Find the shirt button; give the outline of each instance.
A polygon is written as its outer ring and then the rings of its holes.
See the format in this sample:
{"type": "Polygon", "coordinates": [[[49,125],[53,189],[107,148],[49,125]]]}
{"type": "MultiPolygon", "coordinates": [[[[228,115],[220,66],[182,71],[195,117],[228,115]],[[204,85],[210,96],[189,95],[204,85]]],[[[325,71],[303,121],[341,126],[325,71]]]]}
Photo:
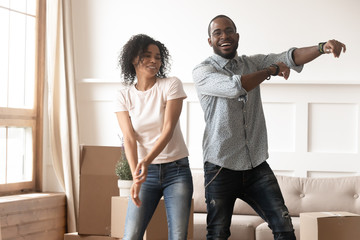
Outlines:
{"type": "Polygon", "coordinates": [[[305,194],[301,193],[300,196],[300,198],[304,198],[305,196],[305,194]]]}
{"type": "Polygon", "coordinates": [[[358,194],[354,194],[354,199],[360,198],[359,197],[359,195],[358,194]]]}

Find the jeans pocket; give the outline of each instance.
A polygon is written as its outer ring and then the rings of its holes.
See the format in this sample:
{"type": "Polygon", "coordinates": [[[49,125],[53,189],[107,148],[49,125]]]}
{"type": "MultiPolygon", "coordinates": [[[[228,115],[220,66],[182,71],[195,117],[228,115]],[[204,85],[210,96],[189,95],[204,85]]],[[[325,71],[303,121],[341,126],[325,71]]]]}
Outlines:
{"type": "Polygon", "coordinates": [[[186,157],[181,159],[180,159],[174,162],[177,167],[183,167],[188,168],[189,166],[189,162],[188,157],[186,157]]]}
{"type": "Polygon", "coordinates": [[[205,175],[213,174],[218,172],[221,167],[217,165],[213,164],[209,162],[205,162],[204,167],[204,171],[205,175]]]}
{"type": "Polygon", "coordinates": [[[257,176],[261,176],[261,178],[266,179],[273,181],[277,181],[274,173],[267,162],[264,162],[256,168],[254,172],[255,172],[257,176]]]}
{"type": "Polygon", "coordinates": [[[188,158],[186,157],[184,158],[183,158],[173,162],[171,165],[171,169],[174,169],[172,170],[177,172],[175,173],[179,176],[191,176],[191,173],[188,158]]]}

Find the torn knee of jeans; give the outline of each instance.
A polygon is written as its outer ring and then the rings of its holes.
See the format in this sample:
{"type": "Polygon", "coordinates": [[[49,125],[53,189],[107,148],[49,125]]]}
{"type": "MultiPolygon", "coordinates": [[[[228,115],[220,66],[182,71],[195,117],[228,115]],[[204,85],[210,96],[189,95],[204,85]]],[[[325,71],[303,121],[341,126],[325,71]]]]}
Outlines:
{"type": "Polygon", "coordinates": [[[216,204],[215,200],[213,198],[210,202],[211,207],[212,206],[215,206],[216,204]]]}

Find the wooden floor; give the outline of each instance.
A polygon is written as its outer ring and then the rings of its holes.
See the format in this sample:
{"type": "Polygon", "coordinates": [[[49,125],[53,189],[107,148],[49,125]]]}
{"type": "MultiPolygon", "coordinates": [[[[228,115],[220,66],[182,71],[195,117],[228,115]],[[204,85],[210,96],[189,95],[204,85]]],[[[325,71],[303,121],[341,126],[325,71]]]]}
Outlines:
{"type": "Polygon", "coordinates": [[[66,227],[66,198],[64,193],[30,193],[28,194],[0,197],[0,220],[2,240],[63,240],[66,227]]]}

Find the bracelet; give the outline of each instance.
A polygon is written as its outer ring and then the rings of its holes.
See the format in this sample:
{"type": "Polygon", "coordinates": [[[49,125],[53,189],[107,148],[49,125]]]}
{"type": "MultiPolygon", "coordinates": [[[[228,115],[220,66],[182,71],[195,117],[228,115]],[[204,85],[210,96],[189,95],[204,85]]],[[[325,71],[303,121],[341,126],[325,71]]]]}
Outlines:
{"type": "Polygon", "coordinates": [[[267,76],[266,80],[270,80],[271,76],[277,76],[279,74],[280,68],[277,64],[272,64],[267,68],[264,69],[267,71],[268,77],[267,76]],[[274,74],[271,73],[270,67],[274,67],[276,69],[274,74]]]}
{"type": "Polygon", "coordinates": [[[271,75],[273,76],[277,76],[279,74],[280,68],[277,64],[271,64],[270,67],[275,67],[276,69],[275,73],[271,75]]]}
{"type": "Polygon", "coordinates": [[[268,77],[267,76],[266,80],[270,80],[271,76],[271,70],[268,68],[270,67],[266,68],[265,67],[266,73],[267,71],[268,77]]]}
{"type": "Polygon", "coordinates": [[[318,45],[318,51],[322,54],[326,53],[325,52],[324,49],[324,45],[328,42],[320,42],[318,45]]]}

